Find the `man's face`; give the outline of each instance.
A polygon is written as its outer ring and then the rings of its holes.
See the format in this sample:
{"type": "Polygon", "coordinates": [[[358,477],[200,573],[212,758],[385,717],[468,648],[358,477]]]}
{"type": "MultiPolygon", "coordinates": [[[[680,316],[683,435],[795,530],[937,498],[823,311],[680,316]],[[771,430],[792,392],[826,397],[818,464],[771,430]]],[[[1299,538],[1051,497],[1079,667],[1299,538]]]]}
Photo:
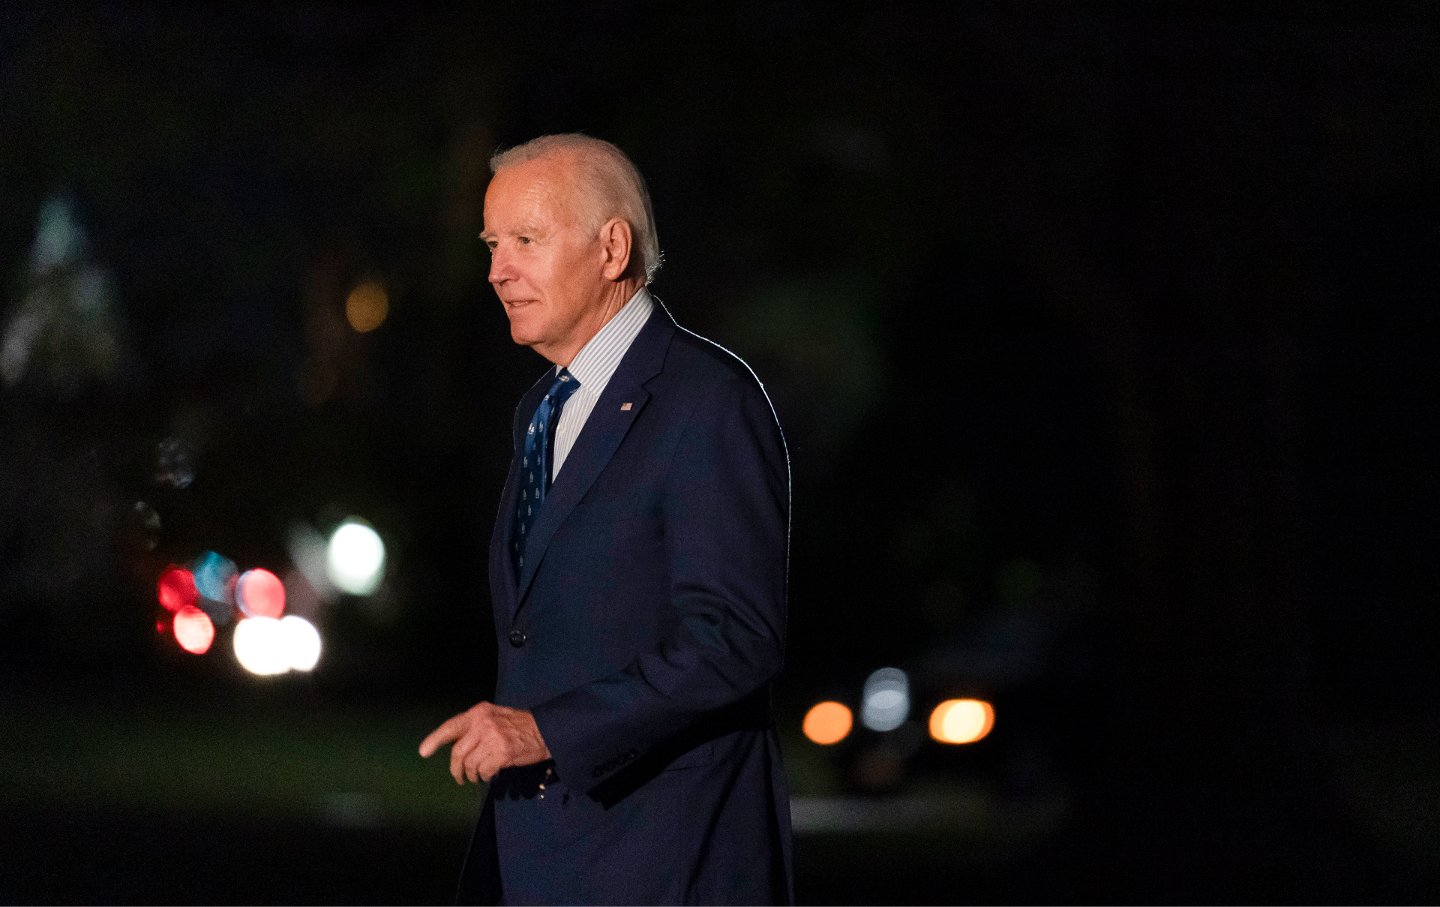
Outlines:
{"type": "Polygon", "coordinates": [[[483,239],[492,252],[489,279],[506,311],[515,343],[529,346],[552,361],[565,366],[604,323],[604,250],[597,236],[590,236],[580,225],[578,207],[581,202],[563,175],[564,157],[549,156],[511,166],[494,175],[485,195],[483,239]]]}

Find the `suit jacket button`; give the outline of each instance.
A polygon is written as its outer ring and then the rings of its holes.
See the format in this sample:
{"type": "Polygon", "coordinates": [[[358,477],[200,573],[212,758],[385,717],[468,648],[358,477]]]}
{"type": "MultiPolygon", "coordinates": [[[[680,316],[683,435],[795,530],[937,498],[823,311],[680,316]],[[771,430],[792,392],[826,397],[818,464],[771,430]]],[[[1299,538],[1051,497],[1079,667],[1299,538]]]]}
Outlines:
{"type": "Polygon", "coordinates": [[[521,629],[513,629],[509,634],[508,638],[511,645],[517,648],[521,647],[527,642],[527,636],[521,629]]]}

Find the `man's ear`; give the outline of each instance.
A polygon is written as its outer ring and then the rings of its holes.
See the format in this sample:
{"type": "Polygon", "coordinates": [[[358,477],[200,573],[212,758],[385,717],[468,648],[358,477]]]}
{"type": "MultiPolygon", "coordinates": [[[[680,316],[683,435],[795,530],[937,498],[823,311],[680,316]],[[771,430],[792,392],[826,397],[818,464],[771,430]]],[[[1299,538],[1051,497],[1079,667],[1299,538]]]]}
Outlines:
{"type": "Polygon", "coordinates": [[[608,280],[618,280],[628,273],[633,246],[631,227],[624,219],[612,218],[601,228],[600,239],[603,251],[602,275],[608,280]]]}

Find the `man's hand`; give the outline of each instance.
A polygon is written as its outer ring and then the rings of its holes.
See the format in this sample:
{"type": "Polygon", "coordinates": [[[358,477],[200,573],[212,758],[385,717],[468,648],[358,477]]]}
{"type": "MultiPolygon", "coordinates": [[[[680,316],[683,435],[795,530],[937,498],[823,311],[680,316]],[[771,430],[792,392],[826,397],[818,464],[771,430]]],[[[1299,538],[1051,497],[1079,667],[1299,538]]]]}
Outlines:
{"type": "Polygon", "coordinates": [[[446,743],[451,744],[450,772],[458,784],[481,781],[488,782],[503,768],[534,764],[552,757],[530,712],[500,706],[487,702],[480,702],[466,711],[447,720],[421,742],[418,753],[427,759],[446,743]]]}

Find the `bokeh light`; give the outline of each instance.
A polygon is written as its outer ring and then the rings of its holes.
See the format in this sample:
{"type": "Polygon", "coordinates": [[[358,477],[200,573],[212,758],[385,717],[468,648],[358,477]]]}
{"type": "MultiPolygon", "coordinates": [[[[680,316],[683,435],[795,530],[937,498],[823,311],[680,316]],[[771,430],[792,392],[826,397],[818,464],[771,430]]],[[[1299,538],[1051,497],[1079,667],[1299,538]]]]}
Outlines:
{"type": "Polygon", "coordinates": [[[307,672],[312,670],[318,662],[322,648],[322,641],[318,630],[312,623],[296,615],[288,615],[281,620],[281,636],[288,663],[292,670],[307,672]]]}
{"type": "Polygon", "coordinates": [[[355,286],[347,296],[345,309],[346,320],[355,331],[362,333],[373,331],[383,324],[388,314],[389,300],[387,290],[378,281],[368,280],[355,286]]]}
{"type": "Polygon", "coordinates": [[[211,648],[216,632],[215,625],[207,613],[192,605],[180,609],[175,615],[173,622],[173,631],[176,640],[183,649],[195,655],[203,655],[211,648]]]}
{"type": "Polygon", "coordinates": [[[819,745],[833,745],[845,739],[849,734],[853,726],[853,717],[850,708],[839,702],[833,701],[823,701],[813,706],[804,717],[801,729],[808,740],[819,745]]]}
{"type": "MultiPolygon", "coordinates": [[[[291,526],[288,537],[287,550],[295,569],[319,598],[327,602],[333,598],[335,590],[328,574],[327,560],[328,556],[328,539],[309,525],[297,522],[291,526]]],[[[287,579],[287,588],[290,595],[296,595],[298,587],[293,573],[287,579]]]]}
{"type": "Polygon", "coordinates": [[[994,710],[992,705],[984,700],[972,699],[954,699],[940,703],[932,712],[929,723],[931,737],[940,743],[957,744],[974,743],[986,737],[992,730],[994,723],[994,710]]]}
{"type": "Polygon", "coordinates": [[[863,689],[861,711],[861,722],[865,727],[878,732],[888,732],[900,727],[908,717],[910,708],[909,679],[903,670],[888,667],[876,670],[866,679],[863,689]]]}
{"type": "Polygon", "coordinates": [[[242,573],[236,582],[235,591],[236,603],[246,617],[261,617],[280,618],[284,611],[286,599],[285,587],[278,577],[271,572],[262,568],[255,568],[242,573]]]}
{"type": "Polygon", "coordinates": [[[145,551],[154,551],[158,545],[158,535],[161,529],[161,520],[158,512],[144,500],[137,500],[130,509],[127,515],[127,531],[131,544],[145,551]]]}
{"type": "Polygon", "coordinates": [[[237,660],[246,671],[259,676],[271,676],[286,673],[291,667],[283,642],[283,633],[280,620],[268,617],[252,617],[241,620],[233,631],[232,644],[237,660]]]}
{"type": "Polygon", "coordinates": [[[233,561],[213,551],[206,551],[196,559],[193,568],[193,574],[196,587],[200,595],[212,602],[223,604],[233,604],[234,586],[239,571],[233,561]]]}
{"type": "Polygon", "coordinates": [[[24,382],[62,398],[72,399],[91,383],[109,384],[121,381],[129,356],[111,272],[91,259],[87,236],[71,194],[64,190],[46,200],[41,209],[28,272],[7,283],[4,318],[0,322],[0,386],[12,387],[24,382]]]}
{"type": "Polygon", "coordinates": [[[188,445],[177,437],[168,437],[157,444],[153,468],[153,480],[158,486],[179,489],[186,489],[193,483],[195,472],[193,455],[188,445]]]}
{"type": "Polygon", "coordinates": [[[157,595],[160,605],[172,614],[188,607],[196,607],[198,594],[194,575],[188,570],[172,564],[161,575],[157,584],[157,595]]]}
{"type": "Polygon", "coordinates": [[[318,630],[308,621],[293,614],[278,620],[270,617],[249,617],[240,621],[233,634],[232,643],[236,659],[245,670],[257,676],[275,676],[294,670],[307,672],[314,669],[320,657],[322,645],[318,630]]]}
{"type": "Polygon", "coordinates": [[[328,578],[340,590],[355,595],[369,595],[377,588],[382,578],[385,561],[385,547],[380,537],[370,525],[352,517],[346,520],[332,533],[327,548],[326,565],[328,578]]]}

